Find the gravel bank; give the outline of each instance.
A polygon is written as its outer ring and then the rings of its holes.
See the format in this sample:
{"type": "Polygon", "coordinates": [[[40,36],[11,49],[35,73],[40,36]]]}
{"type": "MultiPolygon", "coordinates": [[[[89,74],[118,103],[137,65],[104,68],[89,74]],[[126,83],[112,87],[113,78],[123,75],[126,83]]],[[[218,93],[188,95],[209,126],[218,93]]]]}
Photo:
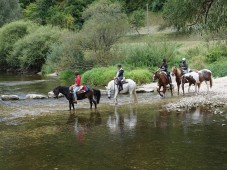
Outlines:
{"type": "MultiPolygon", "coordinates": [[[[175,102],[171,102],[162,106],[168,110],[173,110],[190,109],[191,107],[204,106],[205,106],[209,108],[223,107],[227,105],[227,76],[225,77],[224,77],[213,79],[213,86],[209,91],[207,94],[207,87],[204,81],[201,85],[200,92],[196,94],[194,88],[194,86],[192,87],[189,93],[187,93],[188,85],[185,86],[186,95],[175,102]]],[[[176,84],[175,86],[175,95],[177,94],[176,89],[177,91],[176,84]]],[[[180,90],[181,94],[180,94],[182,97],[182,90],[180,90]]]]}

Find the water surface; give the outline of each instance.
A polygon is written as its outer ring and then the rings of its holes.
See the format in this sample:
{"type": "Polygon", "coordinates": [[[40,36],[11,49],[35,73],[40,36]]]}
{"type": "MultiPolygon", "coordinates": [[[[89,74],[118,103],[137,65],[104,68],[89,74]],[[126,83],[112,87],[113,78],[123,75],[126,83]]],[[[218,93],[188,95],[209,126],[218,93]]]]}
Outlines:
{"type": "MultiPolygon", "coordinates": [[[[167,112],[161,108],[162,102],[156,103],[149,103],[149,101],[156,100],[160,100],[156,94],[138,94],[139,104],[135,105],[128,104],[128,97],[125,95],[120,97],[120,106],[114,106],[112,100],[108,101],[106,96],[102,96],[101,103],[96,110],[90,110],[88,100],[81,100],[74,111],[68,111],[68,104],[65,98],[56,99],[34,100],[4,101],[0,101],[0,169],[5,170],[17,170],[21,169],[36,170],[40,169],[45,170],[55,169],[73,170],[108,169],[119,170],[144,169],[148,170],[153,169],[180,169],[209,169],[214,170],[227,169],[227,141],[226,130],[227,108],[219,108],[220,112],[216,112],[200,107],[185,111],[177,112],[167,112]]],[[[8,79],[1,79],[0,83],[1,93],[21,94],[22,97],[31,92],[41,93],[45,94],[56,86],[57,80],[33,76],[26,78],[15,80],[6,76],[8,79]]]]}

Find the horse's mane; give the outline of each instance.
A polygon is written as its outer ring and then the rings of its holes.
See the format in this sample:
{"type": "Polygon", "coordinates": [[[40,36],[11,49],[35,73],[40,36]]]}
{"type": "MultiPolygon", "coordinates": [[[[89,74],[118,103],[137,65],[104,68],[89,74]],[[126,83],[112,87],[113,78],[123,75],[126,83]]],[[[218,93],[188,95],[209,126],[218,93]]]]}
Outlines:
{"type": "Polygon", "coordinates": [[[178,76],[181,76],[181,72],[180,69],[175,66],[173,67],[172,68],[172,73],[174,69],[175,69],[178,76]]]}

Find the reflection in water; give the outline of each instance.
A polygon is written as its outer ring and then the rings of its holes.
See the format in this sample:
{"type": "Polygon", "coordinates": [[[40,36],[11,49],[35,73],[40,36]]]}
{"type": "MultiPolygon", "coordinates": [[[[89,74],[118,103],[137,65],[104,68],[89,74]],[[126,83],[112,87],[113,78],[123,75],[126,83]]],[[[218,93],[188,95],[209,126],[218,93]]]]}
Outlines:
{"type": "Polygon", "coordinates": [[[91,111],[90,116],[89,118],[85,117],[77,116],[76,115],[74,110],[73,113],[71,113],[67,122],[67,124],[73,124],[73,130],[75,134],[76,138],[79,142],[79,143],[83,143],[85,139],[86,135],[89,130],[95,126],[100,125],[102,122],[101,116],[99,112],[98,111],[92,112],[91,111]]]}
{"type": "Polygon", "coordinates": [[[130,112],[128,113],[122,114],[118,112],[118,108],[119,109],[116,105],[114,112],[114,114],[109,115],[107,122],[107,126],[110,130],[113,133],[117,132],[121,132],[121,133],[126,129],[131,130],[135,129],[137,122],[137,117],[136,110],[135,106],[129,105],[130,109],[129,108],[130,112]]]}

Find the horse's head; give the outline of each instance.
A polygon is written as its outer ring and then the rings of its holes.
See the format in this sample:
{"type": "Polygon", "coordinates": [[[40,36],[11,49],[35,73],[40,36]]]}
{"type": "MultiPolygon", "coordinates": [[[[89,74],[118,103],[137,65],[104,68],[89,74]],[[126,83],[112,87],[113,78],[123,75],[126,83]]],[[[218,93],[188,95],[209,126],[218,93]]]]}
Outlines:
{"type": "Polygon", "coordinates": [[[54,89],[53,91],[55,98],[58,98],[59,92],[60,94],[59,90],[59,86],[55,88],[54,89]]]}
{"type": "Polygon", "coordinates": [[[109,85],[107,86],[105,86],[107,91],[107,95],[110,100],[111,96],[111,89],[109,85]]]}
{"type": "Polygon", "coordinates": [[[159,79],[160,76],[158,71],[157,71],[153,73],[153,82],[154,82],[158,79],[159,79]]]}
{"type": "Polygon", "coordinates": [[[172,66],[171,72],[172,74],[171,75],[173,76],[177,74],[177,67],[175,65],[173,68],[172,66]]]}

